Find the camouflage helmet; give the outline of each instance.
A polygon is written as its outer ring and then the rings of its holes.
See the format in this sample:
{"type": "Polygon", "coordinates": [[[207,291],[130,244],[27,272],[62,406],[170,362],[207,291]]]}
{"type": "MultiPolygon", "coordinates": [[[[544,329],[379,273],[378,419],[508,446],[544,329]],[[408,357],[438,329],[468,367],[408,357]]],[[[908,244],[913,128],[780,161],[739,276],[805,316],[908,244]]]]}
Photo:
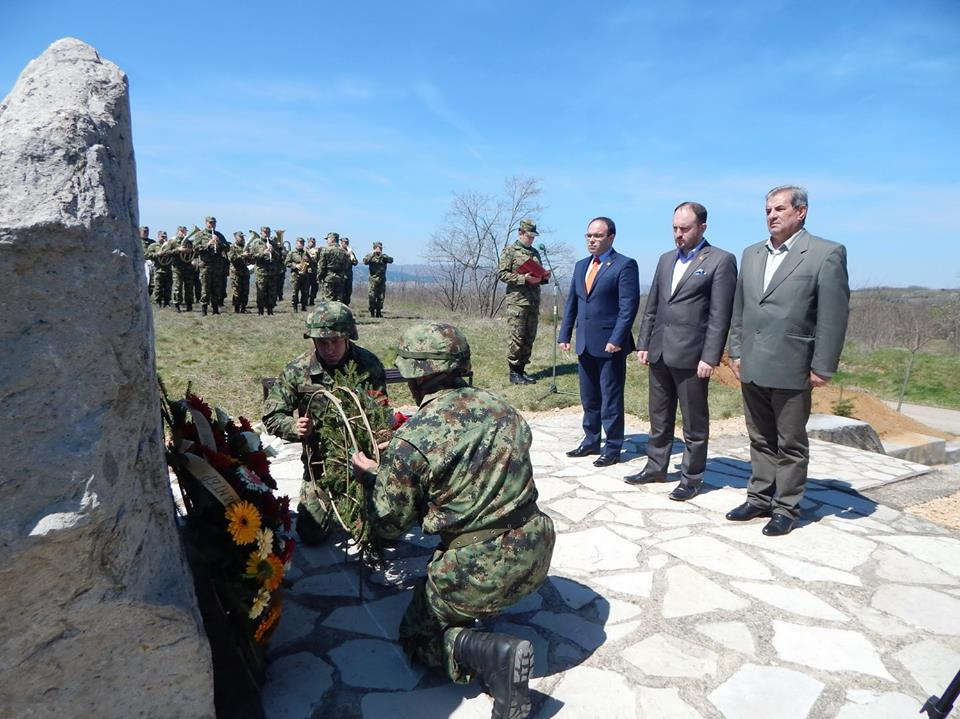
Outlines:
{"type": "Polygon", "coordinates": [[[463,333],[453,325],[442,323],[429,323],[410,327],[402,335],[397,352],[396,365],[404,379],[412,379],[440,373],[454,373],[460,375],[468,373],[471,368],[469,343],[463,333]]]}
{"type": "Polygon", "coordinates": [[[339,241],[340,237],[339,233],[335,232],[328,232],[326,236],[325,235],[325,239],[330,240],[328,239],[332,238],[337,241],[339,241]]]}
{"type": "Polygon", "coordinates": [[[306,319],[304,338],[328,339],[342,337],[353,340],[358,338],[355,320],[350,308],[338,301],[325,301],[319,303],[315,311],[311,312],[306,319]]]}

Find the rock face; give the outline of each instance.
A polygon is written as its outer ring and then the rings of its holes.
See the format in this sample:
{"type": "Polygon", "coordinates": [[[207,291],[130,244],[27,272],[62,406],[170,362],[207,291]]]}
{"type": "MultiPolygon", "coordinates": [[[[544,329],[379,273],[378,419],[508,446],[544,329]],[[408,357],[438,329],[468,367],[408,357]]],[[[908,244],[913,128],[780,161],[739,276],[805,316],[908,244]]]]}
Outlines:
{"type": "Polygon", "coordinates": [[[807,424],[807,431],[809,436],[826,441],[867,450],[881,454],[885,454],[884,446],[876,432],[870,424],[858,419],[826,414],[811,414],[807,424]]]}
{"type": "Polygon", "coordinates": [[[0,541],[0,667],[0,716],[214,717],[211,656],[175,524],[173,504],[165,478],[154,361],[154,341],[139,238],[137,189],[126,75],[89,46],[75,39],[62,39],[29,64],[0,106],[0,363],[0,541]]]}

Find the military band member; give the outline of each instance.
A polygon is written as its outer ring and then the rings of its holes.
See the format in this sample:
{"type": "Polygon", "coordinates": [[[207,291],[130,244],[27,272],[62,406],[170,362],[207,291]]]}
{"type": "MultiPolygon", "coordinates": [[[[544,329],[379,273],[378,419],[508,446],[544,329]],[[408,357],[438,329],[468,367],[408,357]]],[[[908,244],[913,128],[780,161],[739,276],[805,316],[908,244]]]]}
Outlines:
{"type": "Polygon", "coordinates": [[[205,229],[200,233],[196,248],[201,264],[201,311],[203,315],[207,314],[208,305],[214,314],[218,314],[221,301],[221,277],[228,244],[224,236],[216,230],[216,217],[208,216],[205,220],[205,229]]]}
{"type": "Polygon", "coordinates": [[[297,238],[295,246],[286,257],[285,265],[290,271],[290,284],[292,299],[292,307],[294,312],[298,312],[298,307],[306,312],[307,300],[307,285],[308,277],[307,272],[310,262],[305,247],[304,238],[297,238]]]}
{"type": "Polygon", "coordinates": [[[150,245],[147,252],[154,265],[154,299],[158,308],[169,307],[171,302],[173,273],[172,266],[172,256],[178,248],[178,242],[169,240],[166,231],[160,230],[157,234],[157,241],[150,245]]]}
{"type": "Polygon", "coordinates": [[[176,311],[181,313],[181,306],[185,307],[186,311],[192,311],[192,306],[194,302],[194,280],[195,276],[193,242],[187,235],[186,227],[179,226],[176,241],[178,241],[179,250],[173,257],[174,287],[173,297],[176,311]]]}
{"type": "Polygon", "coordinates": [[[263,315],[266,310],[266,315],[272,315],[276,302],[275,264],[274,243],[271,237],[271,229],[263,225],[260,229],[260,240],[255,248],[251,245],[251,252],[255,269],[255,277],[256,299],[258,314],[263,315]]]}
{"type": "Polygon", "coordinates": [[[370,317],[382,317],[382,310],[385,297],[387,265],[394,262],[392,257],[383,253],[381,242],[373,242],[373,251],[363,258],[363,263],[369,267],[368,298],[370,317]]]}
{"type": "Polygon", "coordinates": [[[358,264],[358,259],[350,245],[349,237],[341,237],[340,242],[340,247],[347,253],[350,263],[347,267],[346,278],[342,303],[350,305],[353,287],[353,267],[358,264]]]}
{"type": "Polygon", "coordinates": [[[316,247],[316,237],[309,237],[305,248],[310,259],[310,264],[308,268],[308,287],[309,305],[314,306],[318,290],[317,273],[317,266],[319,259],[320,250],[316,247]]]}
{"type": "Polygon", "coordinates": [[[149,237],[149,226],[141,226],[139,229],[139,236],[143,246],[145,261],[150,262],[145,266],[147,267],[148,287],[148,293],[151,298],[154,293],[154,282],[153,263],[147,255],[148,248],[155,243],[153,239],[149,237]]]}
{"type": "Polygon", "coordinates": [[[349,255],[339,247],[339,233],[331,232],[326,236],[327,246],[323,249],[318,262],[318,282],[320,283],[323,299],[327,301],[340,301],[344,296],[344,289],[346,281],[347,270],[350,265],[349,255]]]}
{"type": "Polygon", "coordinates": [[[228,256],[233,270],[232,293],[232,302],[235,313],[246,313],[248,301],[250,274],[248,263],[252,259],[247,248],[243,232],[237,231],[234,235],[234,242],[228,256]]]}

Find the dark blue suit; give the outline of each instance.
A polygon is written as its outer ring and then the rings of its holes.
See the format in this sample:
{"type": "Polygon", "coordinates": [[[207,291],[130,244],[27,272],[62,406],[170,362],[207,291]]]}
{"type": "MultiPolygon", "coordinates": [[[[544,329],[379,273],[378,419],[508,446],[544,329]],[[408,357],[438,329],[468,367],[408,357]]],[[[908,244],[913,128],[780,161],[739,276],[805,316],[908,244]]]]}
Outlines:
{"type": "Polygon", "coordinates": [[[579,362],[580,391],[583,408],[584,445],[599,445],[601,425],[606,439],[603,454],[619,453],[623,443],[624,425],[624,389],[627,357],[634,349],[632,326],[639,307],[638,267],[635,260],[611,250],[610,254],[602,263],[597,273],[590,294],[586,291],[585,278],[592,255],[576,263],[557,342],[569,343],[575,323],[577,330],[575,347],[579,362]],[[622,348],[618,353],[608,353],[604,348],[609,342],[622,348]]]}

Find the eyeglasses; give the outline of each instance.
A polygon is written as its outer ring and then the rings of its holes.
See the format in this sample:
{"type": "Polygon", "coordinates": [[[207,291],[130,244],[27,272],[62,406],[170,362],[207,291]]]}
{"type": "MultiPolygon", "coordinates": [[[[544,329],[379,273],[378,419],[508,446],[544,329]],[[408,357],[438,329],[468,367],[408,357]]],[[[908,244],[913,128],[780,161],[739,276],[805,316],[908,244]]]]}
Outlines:
{"type": "Polygon", "coordinates": [[[609,233],[585,233],[585,239],[602,239],[606,237],[609,233]]]}

